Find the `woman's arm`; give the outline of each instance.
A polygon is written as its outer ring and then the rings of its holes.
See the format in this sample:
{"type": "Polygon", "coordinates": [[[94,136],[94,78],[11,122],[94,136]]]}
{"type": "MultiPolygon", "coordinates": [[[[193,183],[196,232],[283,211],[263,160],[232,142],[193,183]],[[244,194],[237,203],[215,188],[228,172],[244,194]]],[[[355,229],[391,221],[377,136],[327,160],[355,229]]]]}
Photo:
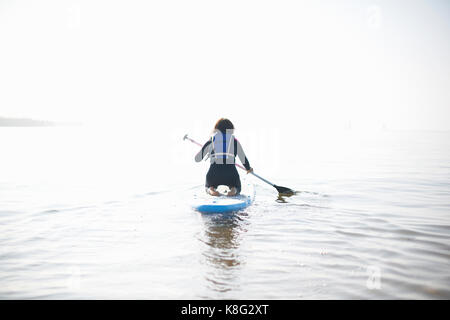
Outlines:
{"type": "Polygon", "coordinates": [[[202,161],[203,159],[210,151],[211,140],[208,140],[203,146],[201,150],[197,153],[195,157],[195,161],[198,162],[202,161]]]}
{"type": "Polygon", "coordinates": [[[251,170],[251,167],[249,162],[239,141],[236,139],[235,138],[236,145],[237,155],[239,158],[239,159],[244,166],[247,171],[251,170]]]}

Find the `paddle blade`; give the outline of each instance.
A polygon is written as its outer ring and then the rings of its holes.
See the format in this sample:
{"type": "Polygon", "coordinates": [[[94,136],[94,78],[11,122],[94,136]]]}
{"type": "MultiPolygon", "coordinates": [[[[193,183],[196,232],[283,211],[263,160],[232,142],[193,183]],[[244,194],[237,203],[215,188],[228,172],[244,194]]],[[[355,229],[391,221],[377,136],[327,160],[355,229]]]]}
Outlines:
{"type": "Polygon", "coordinates": [[[279,193],[280,194],[287,196],[291,196],[295,194],[295,190],[294,192],[292,189],[280,186],[274,185],[274,186],[279,193]]]}

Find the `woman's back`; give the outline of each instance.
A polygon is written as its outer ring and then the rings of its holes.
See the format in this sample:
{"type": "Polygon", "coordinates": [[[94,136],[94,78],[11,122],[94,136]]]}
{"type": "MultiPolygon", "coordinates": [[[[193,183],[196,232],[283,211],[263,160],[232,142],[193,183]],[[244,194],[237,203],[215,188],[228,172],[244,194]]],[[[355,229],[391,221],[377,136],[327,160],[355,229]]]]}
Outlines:
{"type": "Polygon", "coordinates": [[[210,158],[211,165],[206,177],[206,185],[207,191],[213,195],[218,195],[216,189],[218,185],[225,185],[237,191],[229,195],[233,195],[240,192],[241,185],[239,175],[235,166],[235,158],[238,157],[248,172],[252,171],[248,160],[240,143],[234,136],[234,127],[230,120],[222,118],[216,123],[213,134],[209,140],[204,144],[199,152],[195,157],[195,161],[199,162],[206,157],[210,158]]]}

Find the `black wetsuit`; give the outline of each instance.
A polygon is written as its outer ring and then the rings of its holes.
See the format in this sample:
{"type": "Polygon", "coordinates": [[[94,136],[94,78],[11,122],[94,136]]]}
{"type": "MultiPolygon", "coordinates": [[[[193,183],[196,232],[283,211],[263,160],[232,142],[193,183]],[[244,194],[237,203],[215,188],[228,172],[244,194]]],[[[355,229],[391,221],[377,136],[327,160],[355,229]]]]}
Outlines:
{"type": "Polygon", "coordinates": [[[235,156],[239,157],[246,170],[250,170],[250,164],[238,140],[233,137],[234,148],[232,148],[234,157],[228,158],[224,161],[217,161],[214,156],[214,152],[211,139],[206,142],[194,159],[199,163],[205,156],[209,155],[211,159],[211,164],[206,177],[205,188],[213,187],[216,188],[220,185],[224,185],[230,188],[235,187],[237,190],[237,194],[239,194],[241,190],[241,181],[235,165],[235,156]]]}

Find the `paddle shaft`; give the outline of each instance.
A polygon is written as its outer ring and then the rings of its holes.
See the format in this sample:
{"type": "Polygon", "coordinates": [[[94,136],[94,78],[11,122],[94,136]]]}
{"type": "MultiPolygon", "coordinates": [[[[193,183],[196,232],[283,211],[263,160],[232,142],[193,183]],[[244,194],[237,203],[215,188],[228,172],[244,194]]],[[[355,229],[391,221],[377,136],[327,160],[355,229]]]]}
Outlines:
{"type": "MultiPolygon", "coordinates": [[[[256,177],[270,185],[274,187],[275,187],[275,185],[267,180],[261,177],[252,171],[253,172],[249,172],[252,174],[256,177]]],[[[199,146],[202,147],[202,145],[194,140],[190,138],[186,135],[185,134],[184,140],[186,139],[199,146]]],[[[243,170],[247,171],[244,167],[240,165],[235,163],[236,166],[243,170]]]]}

